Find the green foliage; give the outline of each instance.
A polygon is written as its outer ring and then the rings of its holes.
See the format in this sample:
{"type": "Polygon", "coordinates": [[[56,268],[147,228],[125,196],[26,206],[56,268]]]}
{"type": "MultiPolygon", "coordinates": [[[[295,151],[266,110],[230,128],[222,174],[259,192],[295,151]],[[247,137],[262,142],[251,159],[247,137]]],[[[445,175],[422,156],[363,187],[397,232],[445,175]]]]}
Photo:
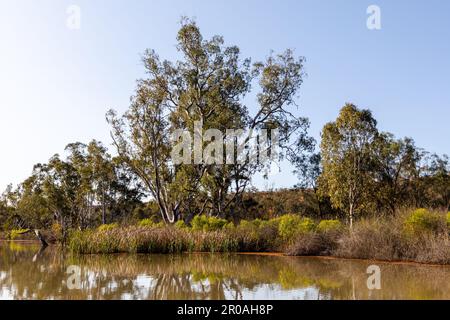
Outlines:
{"type": "Polygon", "coordinates": [[[140,221],[139,220],[138,226],[143,227],[153,227],[155,226],[155,222],[151,219],[147,218],[148,219],[144,219],[140,221]]]}
{"type": "Polygon", "coordinates": [[[118,228],[118,223],[113,223],[111,224],[104,224],[98,227],[97,230],[101,232],[104,231],[108,231],[118,228]]]}
{"type": "Polygon", "coordinates": [[[70,234],[68,245],[71,252],[85,254],[108,253],[119,253],[123,252],[136,253],[156,253],[169,254],[187,252],[233,252],[239,250],[239,240],[234,234],[221,231],[203,232],[194,232],[187,228],[176,228],[168,226],[151,228],[147,227],[130,227],[118,228],[102,232],[98,230],[76,231],[70,234]]]}
{"type": "Polygon", "coordinates": [[[229,222],[222,228],[225,230],[226,230],[230,231],[235,230],[236,227],[234,223],[233,222],[229,222]]]}
{"type": "Polygon", "coordinates": [[[450,212],[448,212],[446,217],[447,225],[448,229],[450,230],[450,212]]]}
{"type": "MultiPolygon", "coordinates": [[[[177,47],[180,53],[178,62],[163,60],[154,50],[146,50],[142,58],[147,77],[139,81],[129,109],[122,117],[112,110],[108,114],[107,119],[112,128],[115,144],[127,164],[142,181],[148,192],[166,195],[158,199],[159,212],[163,221],[174,222],[180,208],[189,206],[191,212],[202,209],[204,203],[208,203],[213,211],[221,216],[242,197],[228,197],[227,190],[233,189],[240,194],[245,191],[249,177],[264,168],[247,163],[236,165],[216,166],[211,171],[207,162],[197,164],[194,170],[191,157],[180,142],[185,142],[183,135],[174,141],[170,138],[175,129],[184,128],[192,134],[196,122],[201,119],[205,128],[237,128],[245,130],[258,130],[262,128],[277,128],[280,136],[278,140],[280,152],[290,153],[291,158],[300,161],[303,150],[312,149],[313,139],[307,136],[309,121],[292,113],[295,102],[295,97],[303,82],[304,70],[304,57],[295,57],[292,50],[268,56],[266,60],[252,64],[251,59],[242,57],[238,46],[227,46],[220,35],[206,40],[195,22],[185,18],[177,35],[177,47]],[[256,105],[252,113],[246,106],[245,98],[255,87],[256,105]],[[172,171],[173,162],[178,166],[172,171]]],[[[218,151],[214,150],[213,162],[221,162],[218,151]]],[[[223,146],[228,142],[216,140],[223,146]]]]}
{"type": "Polygon", "coordinates": [[[321,220],[317,227],[317,231],[320,232],[332,232],[341,230],[343,227],[342,223],[338,220],[321,220]]]}
{"type": "Polygon", "coordinates": [[[352,224],[355,214],[363,209],[366,203],[367,197],[367,192],[371,187],[374,180],[370,173],[369,167],[370,167],[374,152],[373,143],[378,135],[378,131],[376,127],[377,123],[369,110],[361,110],[352,104],[346,104],[341,110],[338,117],[335,122],[328,123],[323,129],[322,134],[321,151],[323,172],[320,178],[319,187],[320,193],[324,196],[329,196],[334,207],[345,211],[348,213],[350,224],[352,224]]]}
{"type": "Polygon", "coordinates": [[[315,224],[313,220],[309,218],[303,218],[297,215],[284,215],[279,218],[279,225],[278,229],[279,231],[279,235],[285,240],[290,241],[294,239],[296,235],[313,231],[315,228],[315,224]]]}
{"type": "Polygon", "coordinates": [[[9,234],[9,238],[10,240],[14,240],[16,239],[21,235],[26,233],[29,232],[29,229],[13,229],[15,230],[11,230],[9,234]]]}
{"type": "Polygon", "coordinates": [[[407,218],[405,222],[405,226],[408,232],[414,233],[429,232],[439,232],[442,228],[442,224],[443,220],[441,216],[438,214],[422,208],[423,209],[418,209],[413,212],[407,218]]]}
{"type": "Polygon", "coordinates": [[[195,216],[192,221],[191,223],[192,225],[192,229],[196,231],[214,231],[223,229],[228,223],[229,222],[225,219],[221,219],[216,217],[208,217],[204,215],[200,215],[202,216],[195,216]]]}
{"type": "Polygon", "coordinates": [[[189,228],[188,227],[183,220],[180,220],[176,222],[174,226],[176,227],[174,228],[183,229],[189,228]]]}

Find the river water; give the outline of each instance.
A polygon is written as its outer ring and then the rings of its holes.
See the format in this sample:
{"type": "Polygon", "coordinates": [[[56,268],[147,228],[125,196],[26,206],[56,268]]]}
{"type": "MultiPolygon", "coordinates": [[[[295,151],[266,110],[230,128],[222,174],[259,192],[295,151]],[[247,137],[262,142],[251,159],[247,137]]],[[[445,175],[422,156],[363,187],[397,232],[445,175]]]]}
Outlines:
{"type": "Polygon", "coordinates": [[[245,299],[306,299],[310,300],[321,299],[450,299],[450,266],[429,266],[413,264],[398,264],[364,261],[266,255],[208,254],[152,255],[134,255],[126,254],[73,256],[56,247],[49,247],[41,251],[39,245],[33,243],[11,242],[2,242],[0,246],[0,300],[9,299],[129,299],[245,299]]]}

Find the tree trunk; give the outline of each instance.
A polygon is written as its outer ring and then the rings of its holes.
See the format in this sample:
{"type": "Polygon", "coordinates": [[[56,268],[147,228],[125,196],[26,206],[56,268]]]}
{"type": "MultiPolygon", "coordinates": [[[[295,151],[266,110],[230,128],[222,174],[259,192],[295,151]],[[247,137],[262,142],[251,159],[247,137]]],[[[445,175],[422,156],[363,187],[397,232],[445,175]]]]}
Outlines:
{"type": "Polygon", "coordinates": [[[353,230],[353,222],[354,212],[353,203],[350,203],[349,214],[349,220],[350,230],[353,230]]]}
{"type": "Polygon", "coordinates": [[[106,215],[105,198],[105,193],[102,187],[102,224],[105,225],[106,223],[106,215]]]}
{"type": "Polygon", "coordinates": [[[37,230],[34,230],[34,232],[36,236],[39,240],[41,243],[42,247],[47,247],[48,245],[48,244],[43,236],[40,231],[40,230],[35,229],[37,230]]]}

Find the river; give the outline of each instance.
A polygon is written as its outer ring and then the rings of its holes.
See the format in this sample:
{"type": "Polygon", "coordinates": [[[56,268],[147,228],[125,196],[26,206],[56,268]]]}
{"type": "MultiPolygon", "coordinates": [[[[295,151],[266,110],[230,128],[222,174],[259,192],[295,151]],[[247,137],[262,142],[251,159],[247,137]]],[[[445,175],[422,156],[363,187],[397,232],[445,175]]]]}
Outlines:
{"type": "Polygon", "coordinates": [[[240,299],[249,300],[294,299],[305,300],[328,299],[450,299],[450,266],[432,266],[403,263],[389,263],[305,257],[288,257],[272,255],[224,254],[137,255],[124,254],[110,255],[95,255],[75,256],[67,253],[57,247],[49,247],[42,251],[38,244],[18,242],[0,242],[0,299],[116,299],[222,299],[233,300],[240,299]],[[376,280],[368,277],[378,274],[367,273],[369,267],[375,265],[368,271],[379,270],[379,276],[376,280]],[[374,282],[381,288],[373,288],[374,282]]]}

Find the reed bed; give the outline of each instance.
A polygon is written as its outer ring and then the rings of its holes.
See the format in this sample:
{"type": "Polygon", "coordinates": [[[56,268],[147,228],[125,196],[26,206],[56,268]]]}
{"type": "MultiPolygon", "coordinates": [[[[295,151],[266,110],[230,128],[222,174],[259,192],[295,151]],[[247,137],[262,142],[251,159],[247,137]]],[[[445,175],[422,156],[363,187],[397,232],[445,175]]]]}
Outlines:
{"type": "Polygon", "coordinates": [[[450,240],[449,235],[450,227],[445,214],[420,209],[420,210],[402,212],[394,216],[362,219],[356,222],[352,230],[338,221],[328,220],[315,223],[310,220],[290,215],[267,221],[258,220],[250,221],[242,221],[239,225],[225,224],[219,228],[212,228],[206,224],[204,228],[197,228],[143,224],[135,226],[120,226],[102,227],[94,230],[74,231],[69,236],[68,247],[73,253],[88,254],[137,253],[172,254],[186,252],[279,252],[295,256],[332,256],[344,258],[369,259],[392,261],[413,261],[423,263],[450,264],[450,240]]]}

